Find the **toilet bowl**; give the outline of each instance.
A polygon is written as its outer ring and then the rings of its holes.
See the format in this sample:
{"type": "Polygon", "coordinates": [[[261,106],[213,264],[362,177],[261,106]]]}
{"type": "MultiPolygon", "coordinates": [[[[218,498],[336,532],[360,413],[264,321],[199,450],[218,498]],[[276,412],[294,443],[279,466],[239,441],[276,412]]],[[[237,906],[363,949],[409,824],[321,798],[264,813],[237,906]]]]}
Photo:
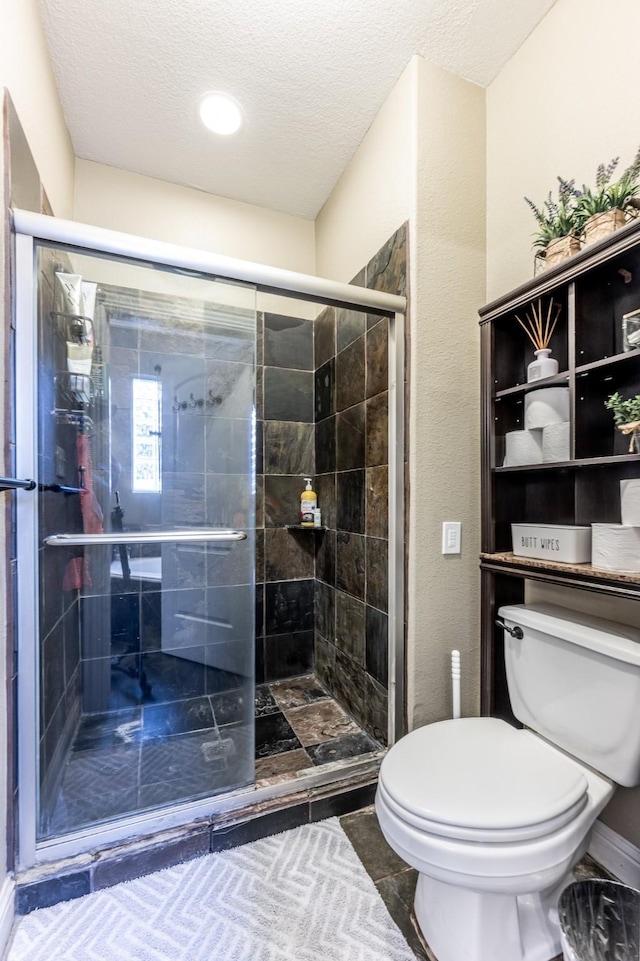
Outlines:
{"type": "Polygon", "coordinates": [[[381,766],[375,804],[380,827],[389,845],[419,873],[415,899],[415,917],[437,961],[549,961],[562,952],[556,904],[574,866],[586,852],[593,824],[619,784],[632,785],[640,782],[640,632],[550,606],[513,605],[499,610],[506,623],[505,656],[510,697],[514,713],[530,729],[519,729],[497,718],[485,717],[441,721],[415,730],[390,748],[381,766]]]}
{"type": "Polygon", "coordinates": [[[439,961],[547,961],[562,951],[556,913],[557,897],[573,866],[585,852],[592,824],[614,791],[613,782],[571,759],[539,737],[494,718],[473,718],[436,723],[419,729],[401,740],[382,762],[375,807],[382,831],[389,845],[419,873],[414,912],[424,935],[439,961]]]}

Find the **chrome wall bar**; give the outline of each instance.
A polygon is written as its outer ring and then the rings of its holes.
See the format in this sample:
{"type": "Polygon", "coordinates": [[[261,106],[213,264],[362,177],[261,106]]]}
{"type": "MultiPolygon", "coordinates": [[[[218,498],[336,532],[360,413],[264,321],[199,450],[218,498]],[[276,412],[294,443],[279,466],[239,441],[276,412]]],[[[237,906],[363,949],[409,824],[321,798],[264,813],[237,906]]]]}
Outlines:
{"type": "Polygon", "coordinates": [[[196,531],[182,530],[151,532],[119,532],[96,534],[78,534],[68,533],[51,535],[43,540],[45,545],[55,547],[111,545],[162,543],[218,542],[239,541],[247,539],[246,533],[238,531],[217,529],[196,531]]]}
{"type": "Polygon", "coordinates": [[[16,478],[0,477],[0,492],[18,489],[21,489],[29,491],[34,490],[37,486],[35,481],[31,479],[20,479],[16,478]]]}

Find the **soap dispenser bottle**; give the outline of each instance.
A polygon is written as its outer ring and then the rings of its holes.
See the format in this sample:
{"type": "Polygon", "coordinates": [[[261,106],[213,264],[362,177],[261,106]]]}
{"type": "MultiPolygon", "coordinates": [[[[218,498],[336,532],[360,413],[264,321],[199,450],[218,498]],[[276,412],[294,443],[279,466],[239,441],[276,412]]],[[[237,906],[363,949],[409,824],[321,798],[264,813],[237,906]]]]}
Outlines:
{"type": "Polygon", "coordinates": [[[306,488],[302,491],[300,499],[300,522],[302,527],[314,527],[314,512],[317,506],[317,496],[312,487],[311,478],[305,478],[306,484],[306,488]]]}

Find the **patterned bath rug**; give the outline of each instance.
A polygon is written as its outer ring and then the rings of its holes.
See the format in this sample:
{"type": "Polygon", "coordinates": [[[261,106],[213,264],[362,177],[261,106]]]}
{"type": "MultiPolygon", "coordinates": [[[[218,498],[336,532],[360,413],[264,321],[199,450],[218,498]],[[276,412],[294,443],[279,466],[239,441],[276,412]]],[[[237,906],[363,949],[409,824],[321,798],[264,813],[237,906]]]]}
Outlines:
{"type": "Polygon", "coordinates": [[[336,818],[332,818],[221,853],[208,855],[80,898],[36,911],[18,921],[6,961],[223,961],[416,961],[336,818]]]}

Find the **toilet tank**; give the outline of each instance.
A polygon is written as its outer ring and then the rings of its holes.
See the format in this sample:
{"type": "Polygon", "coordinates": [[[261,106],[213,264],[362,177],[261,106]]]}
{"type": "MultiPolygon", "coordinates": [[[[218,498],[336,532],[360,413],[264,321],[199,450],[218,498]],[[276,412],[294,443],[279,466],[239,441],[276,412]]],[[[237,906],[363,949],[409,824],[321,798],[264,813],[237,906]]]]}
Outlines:
{"type": "Polygon", "coordinates": [[[640,630],[554,606],[553,605],[505,605],[497,612],[508,627],[521,627],[524,636],[520,640],[504,631],[507,680],[512,709],[518,720],[567,752],[623,786],[640,784],[640,630]]]}

